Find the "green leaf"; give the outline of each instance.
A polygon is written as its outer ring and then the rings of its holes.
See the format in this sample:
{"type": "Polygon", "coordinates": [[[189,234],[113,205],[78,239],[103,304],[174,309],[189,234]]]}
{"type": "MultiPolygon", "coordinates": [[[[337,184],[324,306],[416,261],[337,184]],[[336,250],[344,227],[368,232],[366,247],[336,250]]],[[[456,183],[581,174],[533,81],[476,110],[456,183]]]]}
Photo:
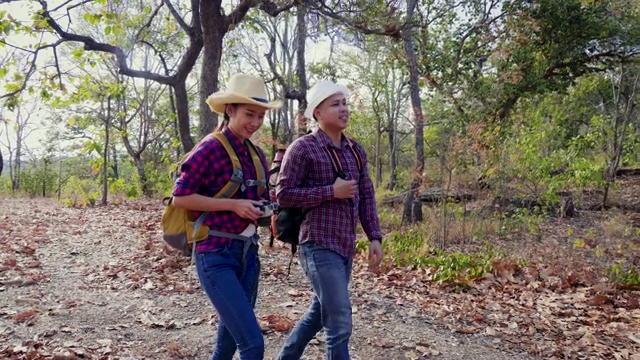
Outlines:
{"type": "Polygon", "coordinates": [[[15,83],[8,83],[4,85],[6,92],[12,92],[17,91],[20,87],[20,85],[15,83]]]}
{"type": "Polygon", "coordinates": [[[84,49],[80,48],[78,48],[72,51],[72,56],[73,54],[74,59],[79,60],[81,59],[84,54],[84,49]]]}
{"type": "Polygon", "coordinates": [[[11,31],[12,29],[13,31],[13,25],[10,23],[6,23],[3,28],[5,35],[9,35],[11,31]]]}
{"type": "Polygon", "coordinates": [[[112,27],[110,26],[106,26],[105,29],[105,35],[107,35],[107,36],[111,34],[112,31],[112,27]]]}

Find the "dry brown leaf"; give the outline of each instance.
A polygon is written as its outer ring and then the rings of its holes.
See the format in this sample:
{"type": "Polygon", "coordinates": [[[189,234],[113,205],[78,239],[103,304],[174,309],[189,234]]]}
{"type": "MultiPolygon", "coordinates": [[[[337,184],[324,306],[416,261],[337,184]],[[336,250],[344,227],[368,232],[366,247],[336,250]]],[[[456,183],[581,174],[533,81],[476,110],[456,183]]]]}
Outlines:
{"type": "Polygon", "coordinates": [[[590,332],[586,332],[584,336],[580,339],[580,343],[586,346],[592,346],[599,343],[599,342],[595,336],[591,333],[590,332]]]}
{"type": "Polygon", "coordinates": [[[496,336],[497,334],[496,330],[492,327],[488,327],[485,329],[485,333],[489,336],[496,336]]]}
{"type": "Polygon", "coordinates": [[[265,315],[267,316],[262,317],[262,320],[265,321],[268,328],[269,329],[279,332],[285,332],[291,330],[295,325],[293,321],[282,315],[278,314],[265,315]]]}
{"type": "Polygon", "coordinates": [[[37,314],[37,311],[35,310],[30,310],[16,315],[14,319],[16,323],[22,322],[33,317],[37,314]]]}
{"type": "Polygon", "coordinates": [[[417,360],[421,357],[414,351],[408,351],[406,352],[405,353],[405,357],[410,360],[417,360]]]}
{"type": "Polygon", "coordinates": [[[610,301],[609,297],[607,295],[601,294],[596,294],[590,299],[586,302],[588,305],[593,306],[600,306],[610,301]]]}

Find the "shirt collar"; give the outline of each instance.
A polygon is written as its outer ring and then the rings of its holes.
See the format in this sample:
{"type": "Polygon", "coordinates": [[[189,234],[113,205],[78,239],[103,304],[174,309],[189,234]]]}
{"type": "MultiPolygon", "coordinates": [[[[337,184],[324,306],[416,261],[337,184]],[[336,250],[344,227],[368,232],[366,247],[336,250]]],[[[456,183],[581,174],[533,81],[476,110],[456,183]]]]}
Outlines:
{"type": "MultiPolygon", "coordinates": [[[[324,145],[334,146],[332,141],[330,137],[320,128],[319,129],[318,127],[317,132],[321,141],[321,145],[326,146],[324,145]]],[[[341,148],[345,148],[348,144],[345,136],[342,132],[341,135],[341,148]]]]}
{"type": "Polygon", "coordinates": [[[222,131],[222,133],[226,136],[229,141],[229,142],[236,151],[240,151],[242,152],[246,151],[246,147],[244,143],[240,141],[240,139],[230,130],[228,126],[225,126],[222,131]]]}

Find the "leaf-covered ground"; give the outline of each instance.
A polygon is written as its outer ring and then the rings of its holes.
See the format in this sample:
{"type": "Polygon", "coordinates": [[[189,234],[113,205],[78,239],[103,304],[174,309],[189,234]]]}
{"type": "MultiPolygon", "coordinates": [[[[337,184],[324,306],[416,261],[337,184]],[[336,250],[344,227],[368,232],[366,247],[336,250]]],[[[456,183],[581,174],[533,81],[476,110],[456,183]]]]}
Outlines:
{"type": "MultiPolygon", "coordinates": [[[[215,333],[216,317],[186,258],[165,251],[159,230],[162,207],[157,202],[139,201],[93,208],[66,208],[51,200],[2,199],[0,209],[0,359],[207,359],[215,333]]],[[[352,288],[354,312],[354,333],[351,344],[353,359],[470,359],[593,358],[640,359],[640,315],[638,292],[613,290],[605,285],[584,284],[578,271],[589,271],[584,266],[562,271],[555,262],[547,267],[531,266],[524,268],[508,262],[498,264],[493,274],[464,292],[455,292],[430,282],[430,269],[388,268],[377,274],[369,272],[363,258],[359,258],[354,270],[352,288]]],[[[264,330],[268,358],[272,358],[284,341],[287,332],[302,315],[309,301],[310,291],[296,261],[288,278],[286,272],[289,259],[288,248],[269,249],[264,239],[261,251],[263,269],[257,312],[264,330]]],[[[322,335],[317,337],[305,353],[305,359],[323,359],[322,335]]],[[[530,256],[540,256],[541,252],[531,250],[530,256]]],[[[563,255],[551,249],[556,260],[563,255]]]]}

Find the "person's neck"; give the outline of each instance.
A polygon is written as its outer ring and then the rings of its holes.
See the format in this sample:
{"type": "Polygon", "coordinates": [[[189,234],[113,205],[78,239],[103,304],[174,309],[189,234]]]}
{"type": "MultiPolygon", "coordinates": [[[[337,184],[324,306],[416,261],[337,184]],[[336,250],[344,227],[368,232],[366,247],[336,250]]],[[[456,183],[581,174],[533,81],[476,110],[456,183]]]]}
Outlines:
{"type": "Polygon", "coordinates": [[[230,132],[231,132],[237,137],[240,142],[240,143],[244,144],[246,139],[239,135],[232,127],[227,125],[228,128],[230,132]]]}
{"type": "Polygon", "coordinates": [[[338,148],[341,148],[342,138],[341,139],[342,134],[342,130],[330,129],[324,128],[326,127],[319,126],[331,140],[334,146],[338,148]]]}

